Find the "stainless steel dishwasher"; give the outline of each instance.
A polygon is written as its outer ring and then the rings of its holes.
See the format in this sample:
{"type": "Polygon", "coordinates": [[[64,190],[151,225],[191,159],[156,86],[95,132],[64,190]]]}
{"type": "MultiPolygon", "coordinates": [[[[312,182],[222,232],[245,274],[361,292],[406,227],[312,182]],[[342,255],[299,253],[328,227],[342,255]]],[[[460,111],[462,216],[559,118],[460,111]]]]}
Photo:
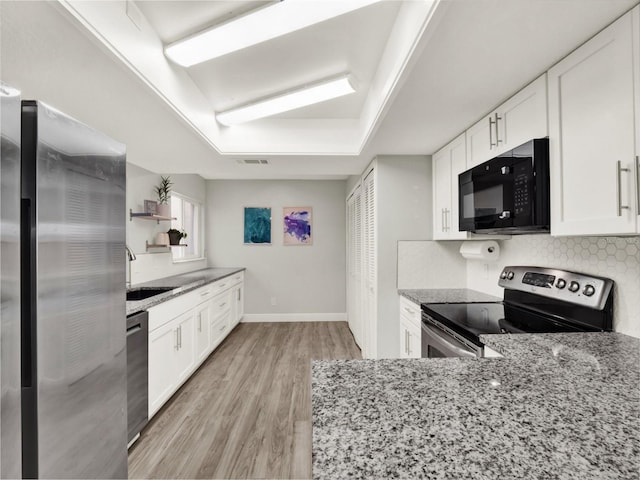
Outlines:
{"type": "Polygon", "coordinates": [[[137,437],[148,421],[148,313],[144,311],[127,317],[127,403],[128,425],[128,441],[130,446],[137,437]]]}

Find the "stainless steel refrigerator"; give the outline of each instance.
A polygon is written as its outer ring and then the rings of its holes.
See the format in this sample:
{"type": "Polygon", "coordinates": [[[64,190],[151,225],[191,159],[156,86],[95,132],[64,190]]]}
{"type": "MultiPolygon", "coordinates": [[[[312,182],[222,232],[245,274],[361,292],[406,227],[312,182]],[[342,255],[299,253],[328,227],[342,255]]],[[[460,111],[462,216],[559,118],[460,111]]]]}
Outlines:
{"type": "Polygon", "coordinates": [[[0,230],[1,299],[0,362],[2,383],[0,437],[0,475],[8,478],[127,478],[126,364],[125,263],[125,146],[41,102],[20,100],[18,93],[3,85],[0,90],[2,156],[0,170],[2,220],[0,230]]]}

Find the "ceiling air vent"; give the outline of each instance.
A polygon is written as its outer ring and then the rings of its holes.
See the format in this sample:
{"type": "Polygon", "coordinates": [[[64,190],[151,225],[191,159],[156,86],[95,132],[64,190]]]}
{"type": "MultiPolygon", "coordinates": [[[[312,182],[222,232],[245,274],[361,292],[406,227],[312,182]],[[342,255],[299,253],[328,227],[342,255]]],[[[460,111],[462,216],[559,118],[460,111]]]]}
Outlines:
{"type": "Polygon", "coordinates": [[[240,164],[247,165],[267,165],[269,164],[268,160],[264,159],[239,159],[236,161],[240,164]]]}

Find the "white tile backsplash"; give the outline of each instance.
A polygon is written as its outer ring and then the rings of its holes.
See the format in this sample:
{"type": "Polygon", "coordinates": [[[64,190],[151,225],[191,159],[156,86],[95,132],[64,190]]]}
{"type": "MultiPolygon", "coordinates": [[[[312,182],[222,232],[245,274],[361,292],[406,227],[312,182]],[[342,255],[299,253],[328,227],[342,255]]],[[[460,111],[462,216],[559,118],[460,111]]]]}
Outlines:
{"type": "Polygon", "coordinates": [[[497,262],[488,264],[472,260],[467,261],[467,287],[476,290],[495,295],[502,296],[503,292],[497,283],[498,276],[505,265],[527,265],[560,268],[614,279],[616,286],[614,292],[614,330],[640,338],[640,237],[552,237],[548,235],[522,235],[500,242],[501,248],[500,258],[497,262]]]}
{"type": "Polygon", "coordinates": [[[398,241],[398,289],[458,288],[463,288],[466,283],[466,263],[459,253],[460,241],[441,242],[433,241],[398,241]]]}

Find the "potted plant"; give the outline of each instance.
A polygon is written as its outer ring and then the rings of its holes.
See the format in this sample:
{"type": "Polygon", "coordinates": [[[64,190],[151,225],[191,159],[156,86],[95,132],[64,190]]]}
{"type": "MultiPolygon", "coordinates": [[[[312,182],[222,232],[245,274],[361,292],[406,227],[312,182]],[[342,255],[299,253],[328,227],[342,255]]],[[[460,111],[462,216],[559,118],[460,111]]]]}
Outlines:
{"type": "Polygon", "coordinates": [[[171,187],[172,183],[169,176],[161,176],[161,181],[159,185],[154,188],[158,198],[158,205],[157,212],[159,216],[166,217],[171,217],[171,211],[169,202],[171,187]]]}
{"type": "Polygon", "coordinates": [[[172,245],[179,245],[182,238],[186,238],[187,237],[187,233],[183,230],[182,231],[172,228],[167,231],[167,233],[169,237],[169,244],[172,245]]]}

